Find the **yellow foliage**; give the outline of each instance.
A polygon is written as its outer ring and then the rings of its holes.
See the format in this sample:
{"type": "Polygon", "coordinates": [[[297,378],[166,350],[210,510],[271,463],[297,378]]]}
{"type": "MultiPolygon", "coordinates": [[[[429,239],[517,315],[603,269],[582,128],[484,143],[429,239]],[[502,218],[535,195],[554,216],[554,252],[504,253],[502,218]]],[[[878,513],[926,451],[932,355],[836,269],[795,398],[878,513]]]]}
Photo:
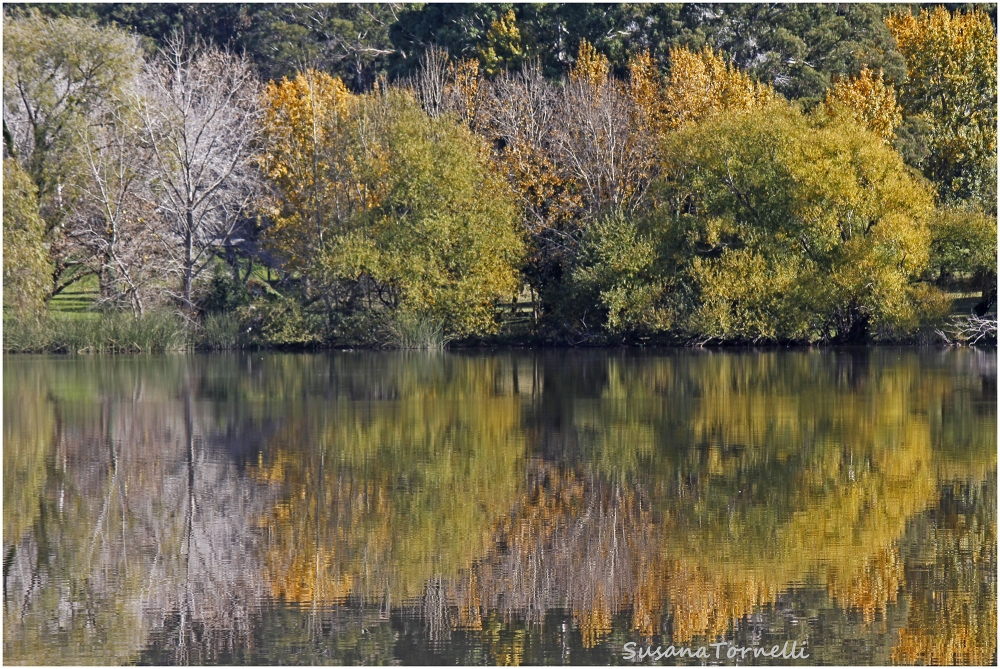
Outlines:
{"type": "Polygon", "coordinates": [[[748,110],[760,108],[775,100],[777,95],[770,86],[753,81],[751,77],[723,59],[721,54],[707,46],[700,52],[694,52],[685,47],[673,47],[670,51],[670,72],[664,92],[664,109],[667,128],[673,129],[698,121],[715,112],[727,110],[748,110]]]}
{"type": "Polygon", "coordinates": [[[886,24],[896,41],[897,48],[908,60],[908,75],[924,77],[929,75],[935,78],[952,81],[954,85],[962,85],[977,76],[996,74],[996,34],[988,15],[984,11],[977,9],[970,12],[957,11],[953,14],[941,5],[931,10],[922,9],[918,15],[895,13],[886,18],[886,24]],[[934,72],[916,68],[925,58],[934,60],[943,67],[934,72]],[[984,68],[980,71],[969,71],[968,68],[984,68]]]}
{"type": "Polygon", "coordinates": [[[479,126],[479,114],[483,99],[483,78],[478,61],[470,59],[462,59],[457,61],[450,61],[448,65],[448,86],[454,88],[458,95],[460,101],[459,114],[468,126],[475,131],[479,126]]]}
{"type": "Polygon", "coordinates": [[[39,214],[36,187],[31,178],[18,164],[16,160],[9,158],[3,160],[3,290],[3,306],[13,311],[36,312],[44,308],[44,301],[51,287],[51,270],[47,246],[45,242],[45,224],[39,214]]]}
{"type": "MultiPolygon", "coordinates": [[[[268,239],[292,270],[302,271],[325,296],[331,309],[353,299],[362,289],[357,284],[367,277],[378,285],[365,301],[368,317],[387,312],[441,323],[448,337],[488,331],[496,328],[494,302],[516,291],[516,268],[521,252],[511,192],[488,168],[485,145],[451,115],[429,118],[406,92],[395,91],[359,96],[350,94],[339,79],[311,71],[269,86],[265,91],[267,150],[261,166],[276,187],[277,196],[267,203],[273,223],[268,239]]],[[[469,99],[477,97],[478,69],[465,62],[454,67],[469,99]]]]}
{"type": "Polygon", "coordinates": [[[915,331],[927,315],[923,305],[914,302],[913,280],[927,265],[930,245],[928,221],[933,211],[933,192],[904,165],[900,156],[860,125],[822,117],[813,123],[788,105],[779,103],[751,113],[724,113],[673,134],[666,147],[671,202],[686,206],[675,232],[693,252],[690,274],[705,293],[689,324],[692,332],[704,337],[814,340],[868,336],[885,337],[915,331]]]}
{"type": "Polygon", "coordinates": [[[662,131],[664,122],[663,89],[658,67],[647,49],[631,58],[629,64],[629,94],[638,111],[639,124],[641,131],[656,134],[662,131]]]}
{"type": "Polygon", "coordinates": [[[280,83],[268,82],[263,94],[264,125],[267,144],[261,159],[262,172],[278,187],[279,197],[264,203],[274,222],[269,234],[272,243],[293,270],[306,270],[322,251],[331,229],[343,224],[351,214],[372,204],[373,194],[359,183],[356,164],[348,151],[350,114],[356,100],[340,79],[314,70],[308,70],[291,80],[284,77],[280,83]]]}
{"type": "Polygon", "coordinates": [[[572,67],[569,74],[570,82],[582,81],[586,82],[597,90],[607,82],[610,70],[610,64],[608,58],[596,50],[586,39],[582,39],[579,48],[577,58],[572,67]]]}
{"type": "Polygon", "coordinates": [[[494,20],[486,36],[485,45],[478,50],[485,71],[490,75],[494,75],[521,61],[524,57],[524,50],[521,44],[521,35],[516,23],[515,12],[509,9],[506,14],[494,20]]]}
{"type": "Polygon", "coordinates": [[[920,116],[930,125],[929,156],[925,162],[924,173],[941,187],[943,196],[982,198],[990,209],[996,208],[997,97],[997,40],[995,27],[987,14],[980,10],[950,12],[941,5],[932,10],[921,10],[919,15],[897,13],[889,16],[885,22],[907,64],[907,80],[902,89],[901,99],[907,114],[920,116]]]}
{"type": "Polygon", "coordinates": [[[858,121],[864,124],[874,133],[887,141],[892,139],[895,129],[902,121],[901,109],[897,103],[895,91],[891,84],[885,84],[881,70],[877,74],[865,67],[856,78],[840,80],[828,91],[824,104],[828,111],[833,112],[838,104],[845,106],[858,121]]]}

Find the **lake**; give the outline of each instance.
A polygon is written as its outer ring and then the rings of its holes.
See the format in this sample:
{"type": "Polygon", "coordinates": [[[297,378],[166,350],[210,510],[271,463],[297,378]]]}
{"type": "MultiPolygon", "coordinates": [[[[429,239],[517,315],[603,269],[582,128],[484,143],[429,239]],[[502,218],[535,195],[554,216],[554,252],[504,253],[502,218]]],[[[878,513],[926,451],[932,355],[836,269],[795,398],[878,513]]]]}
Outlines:
{"type": "Polygon", "coordinates": [[[876,348],[738,352],[713,350],[279,354],[275,353],[116,357],[3,356],[3,492],[4,663],[15,664],[637,664],[623,649],[707,648],[711,659],[664,657],[665,664],[997,664],[997,459],[996,352],[971,349],[876,348]],[[755,659],[753,649],[793,646],[809,659],[755,659]]]}

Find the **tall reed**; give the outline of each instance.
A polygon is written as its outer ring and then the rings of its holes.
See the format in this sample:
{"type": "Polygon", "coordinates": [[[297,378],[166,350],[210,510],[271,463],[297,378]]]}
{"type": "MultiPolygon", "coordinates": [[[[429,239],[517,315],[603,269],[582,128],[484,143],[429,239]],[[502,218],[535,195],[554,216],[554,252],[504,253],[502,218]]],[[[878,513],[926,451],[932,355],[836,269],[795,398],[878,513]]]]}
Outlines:
{"type": "Polygon", "coordinates": [[[383,348],[426,350],[440,350],[445,348],[451,339],[445,332],[442,321],[429,316],[412,314],[396,314],[386,320],[379,332],[379,343],[383,348]]]}
{"type": "Polygon", "coordinates": [[[14,353],[157,353],[186,350],[191,347],[188,329],[181,318],[171,313],[161,311],[148,313],[138,317],[126,312],[110,312],[98,314],[53,314],[31,315],[3,313],[3,351],[14,353]]]}

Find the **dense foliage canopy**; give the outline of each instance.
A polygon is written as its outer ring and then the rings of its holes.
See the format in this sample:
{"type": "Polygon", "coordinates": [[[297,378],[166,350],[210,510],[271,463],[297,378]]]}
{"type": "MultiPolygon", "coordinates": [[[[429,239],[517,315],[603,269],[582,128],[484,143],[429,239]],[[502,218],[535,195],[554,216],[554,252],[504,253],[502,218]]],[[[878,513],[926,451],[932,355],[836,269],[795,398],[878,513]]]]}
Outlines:
{"type": "MultiPolygon", "coordinates": [[[[106,5],[18,5],[4,8],[4,155],[25,177],[9,178],[18,212],[37,211],[45,228],[33,254],[47,253],[48,286],[33,293],[51,301],[73,285],[97,285],[95,305],[105,309],[180,310],[204,336],[205,345],[425,343],[494,335],[548,342],[670,341],[788,342],[902,340],[932,337],[952,308],[949,294],[978,292],[977,316],[990,312],[996,300],[996,18],[978,6],[911,8],[874,5],[440,5],[106,5]]],[[[22,261],[9,253],[4,276],[13,277],[22,261]]]]}

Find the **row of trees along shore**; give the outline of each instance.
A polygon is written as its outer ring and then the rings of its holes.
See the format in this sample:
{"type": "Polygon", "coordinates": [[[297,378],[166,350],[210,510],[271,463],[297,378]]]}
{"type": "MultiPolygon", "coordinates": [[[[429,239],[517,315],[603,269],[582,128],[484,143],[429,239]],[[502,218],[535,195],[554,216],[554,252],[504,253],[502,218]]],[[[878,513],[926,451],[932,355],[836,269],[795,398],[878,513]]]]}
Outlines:
{"type": "Polygon", "coordinates": [[[262,346],[442,346],[446,341],[587,344],[642,343],[840,343],[995,339],[997,108],[995,19],[978,8],[834,6],[760,8],[738,5],[608,6],[601,17],[618,11],[624,37],[616,43],[578,18],[596,6],[341,6],[230,7],[238,24],[259,25],[264,11],[289,13],[262,24],[294,34],[295,20],[331,26],[322,40],[300,34],[299,64],[242,34],[217,47],[206,24],[140,21],[151,6],[52,7],[4,8],[4,350],[119,351],[262,346]],[[787,47],[753,37],[778,30],[802,44],[800,68],[774,56],[787,47]],[[955,295],[976,293],[971,315],[956,320],[955,295]],[[81,314],[65,310],[71,295],[94,301],[81,314]],[[477,7],[480,30],[454,35],[477,7]],[[809,19],[793,31],[784,11],[809,19]],[[545,36],[562,11],[557,41],[545,36]]]}

